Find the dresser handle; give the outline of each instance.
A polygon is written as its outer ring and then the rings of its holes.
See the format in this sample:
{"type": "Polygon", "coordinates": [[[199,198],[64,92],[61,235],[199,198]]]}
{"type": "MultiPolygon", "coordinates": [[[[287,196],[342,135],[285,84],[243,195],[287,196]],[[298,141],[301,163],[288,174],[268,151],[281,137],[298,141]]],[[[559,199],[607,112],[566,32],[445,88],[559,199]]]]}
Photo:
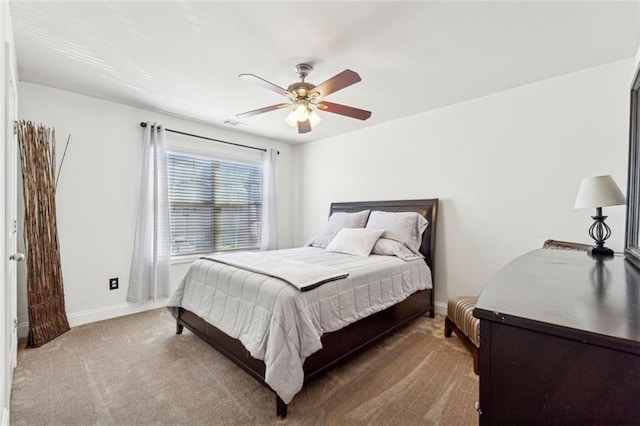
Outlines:
{"type": "Polygon", "coordinates": [[[480,404],[479,402],[475,402],[475,409],[481,416],[482,414],[482,412],[480,408],[480,404]]]}

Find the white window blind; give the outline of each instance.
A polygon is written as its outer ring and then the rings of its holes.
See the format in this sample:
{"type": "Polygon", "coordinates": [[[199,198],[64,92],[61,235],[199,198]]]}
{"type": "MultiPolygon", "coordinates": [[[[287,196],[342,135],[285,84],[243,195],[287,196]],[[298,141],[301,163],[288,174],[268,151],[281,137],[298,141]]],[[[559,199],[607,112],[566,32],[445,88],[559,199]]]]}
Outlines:
{"type": "Polygon", "coordinates": [[[168,152],[168,175],[171,231],[171,256],[206,253],[246,249],[258,249],[260,245],[262,198],[262,165],[248,162],[203,157],[181,153],[168,152]]]}

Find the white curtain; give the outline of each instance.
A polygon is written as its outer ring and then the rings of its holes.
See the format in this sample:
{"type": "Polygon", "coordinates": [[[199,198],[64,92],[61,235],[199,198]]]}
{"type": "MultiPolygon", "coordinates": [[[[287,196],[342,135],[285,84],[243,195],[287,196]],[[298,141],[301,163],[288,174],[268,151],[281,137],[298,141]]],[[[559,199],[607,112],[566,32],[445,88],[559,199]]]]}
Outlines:
{"type": "Polygon", "coordinates": [[[141,167],[139,200],[135,236],[134,251],[132,261],[127,299],[131,302],[142,302],[169,297],[170,251],[169,232],[169,211],[167,173],[167,159],[165,130],[162,125],[147,123],[144,133],[142,162],[141,167]]]}
{"type": "Polygon", "coordinates": [[[276,183],[276,172],[277,150],[273,149],[268,149],[263,155],[263,191],[262,214],[261,239],[261,250],[271,250],[276,249],[277,243],[277,206],[276,183]]]}

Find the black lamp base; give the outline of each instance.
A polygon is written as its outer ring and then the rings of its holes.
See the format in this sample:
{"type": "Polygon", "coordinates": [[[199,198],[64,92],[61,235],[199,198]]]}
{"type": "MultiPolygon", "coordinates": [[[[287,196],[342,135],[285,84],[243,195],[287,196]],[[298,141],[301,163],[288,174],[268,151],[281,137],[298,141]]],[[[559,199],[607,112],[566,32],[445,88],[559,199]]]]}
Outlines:
{"type": "Polygon", "coordinates": [[[606,216],[602,216],[602,207],[596,207],[596,216],[592,216],[594,222],[589,229],[589,235],[595,240],[595,246],[588,253],[595,256],[613,256],[614,252],[611,249],[604,247],[605,242],[611,234],[611,230],[605,222],[606,216]]]}
{"type": "Polygon", "coordinates": [[[598,246],[591,248],[589,251],[590,254],[594,256],[600,256],[604,257],[609,256],[614,256],[614,251],[611,249],[604,247],[599,247],[598,246]]]}

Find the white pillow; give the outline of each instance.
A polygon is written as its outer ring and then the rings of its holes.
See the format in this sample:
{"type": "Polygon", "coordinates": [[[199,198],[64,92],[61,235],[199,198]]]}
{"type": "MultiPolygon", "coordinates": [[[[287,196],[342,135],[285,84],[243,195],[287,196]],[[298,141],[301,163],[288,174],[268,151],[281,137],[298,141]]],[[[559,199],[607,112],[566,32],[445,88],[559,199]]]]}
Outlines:
{"type": "Polygon", "coordinates": [[[419,254],[419,250],[422,243],[422,234],[428,225],[428,221],[421,215],[415,212],[396,212],[372,211],[367,222],[366,228],[377,229],[384,229],[385,231],[382,237],[400,242],[410,249],[414,254],[419,254]]]}
{"type": "Polygon", "coordinates": [[[345,253],[365,257],[369,256],[373,247],[385,230],[379,230],[359,228],[342,228],[326,248],[327,251],[345,253]]]}
{"type": "Polygon", "coordinates": [[[322,234],[312,239],[306,243],[306,246],[311,246],[323,248],[326,248],[342,228],[364,228],[367,222],[370,210],[364,210],[362,211],[353,213],[339,212],[332,214],[329,219],[322,234]]]}
{"type": "Polygon", "coordinates": [[[422,259],[425,257],[419,253],[418,254],[414,253],[410,250],[404,245],[394,240],[384,238],[380,238],[374,246],[372,250],[372,254],[386,255],[395,256],[406,261],[418,259],[422,259]]]}

